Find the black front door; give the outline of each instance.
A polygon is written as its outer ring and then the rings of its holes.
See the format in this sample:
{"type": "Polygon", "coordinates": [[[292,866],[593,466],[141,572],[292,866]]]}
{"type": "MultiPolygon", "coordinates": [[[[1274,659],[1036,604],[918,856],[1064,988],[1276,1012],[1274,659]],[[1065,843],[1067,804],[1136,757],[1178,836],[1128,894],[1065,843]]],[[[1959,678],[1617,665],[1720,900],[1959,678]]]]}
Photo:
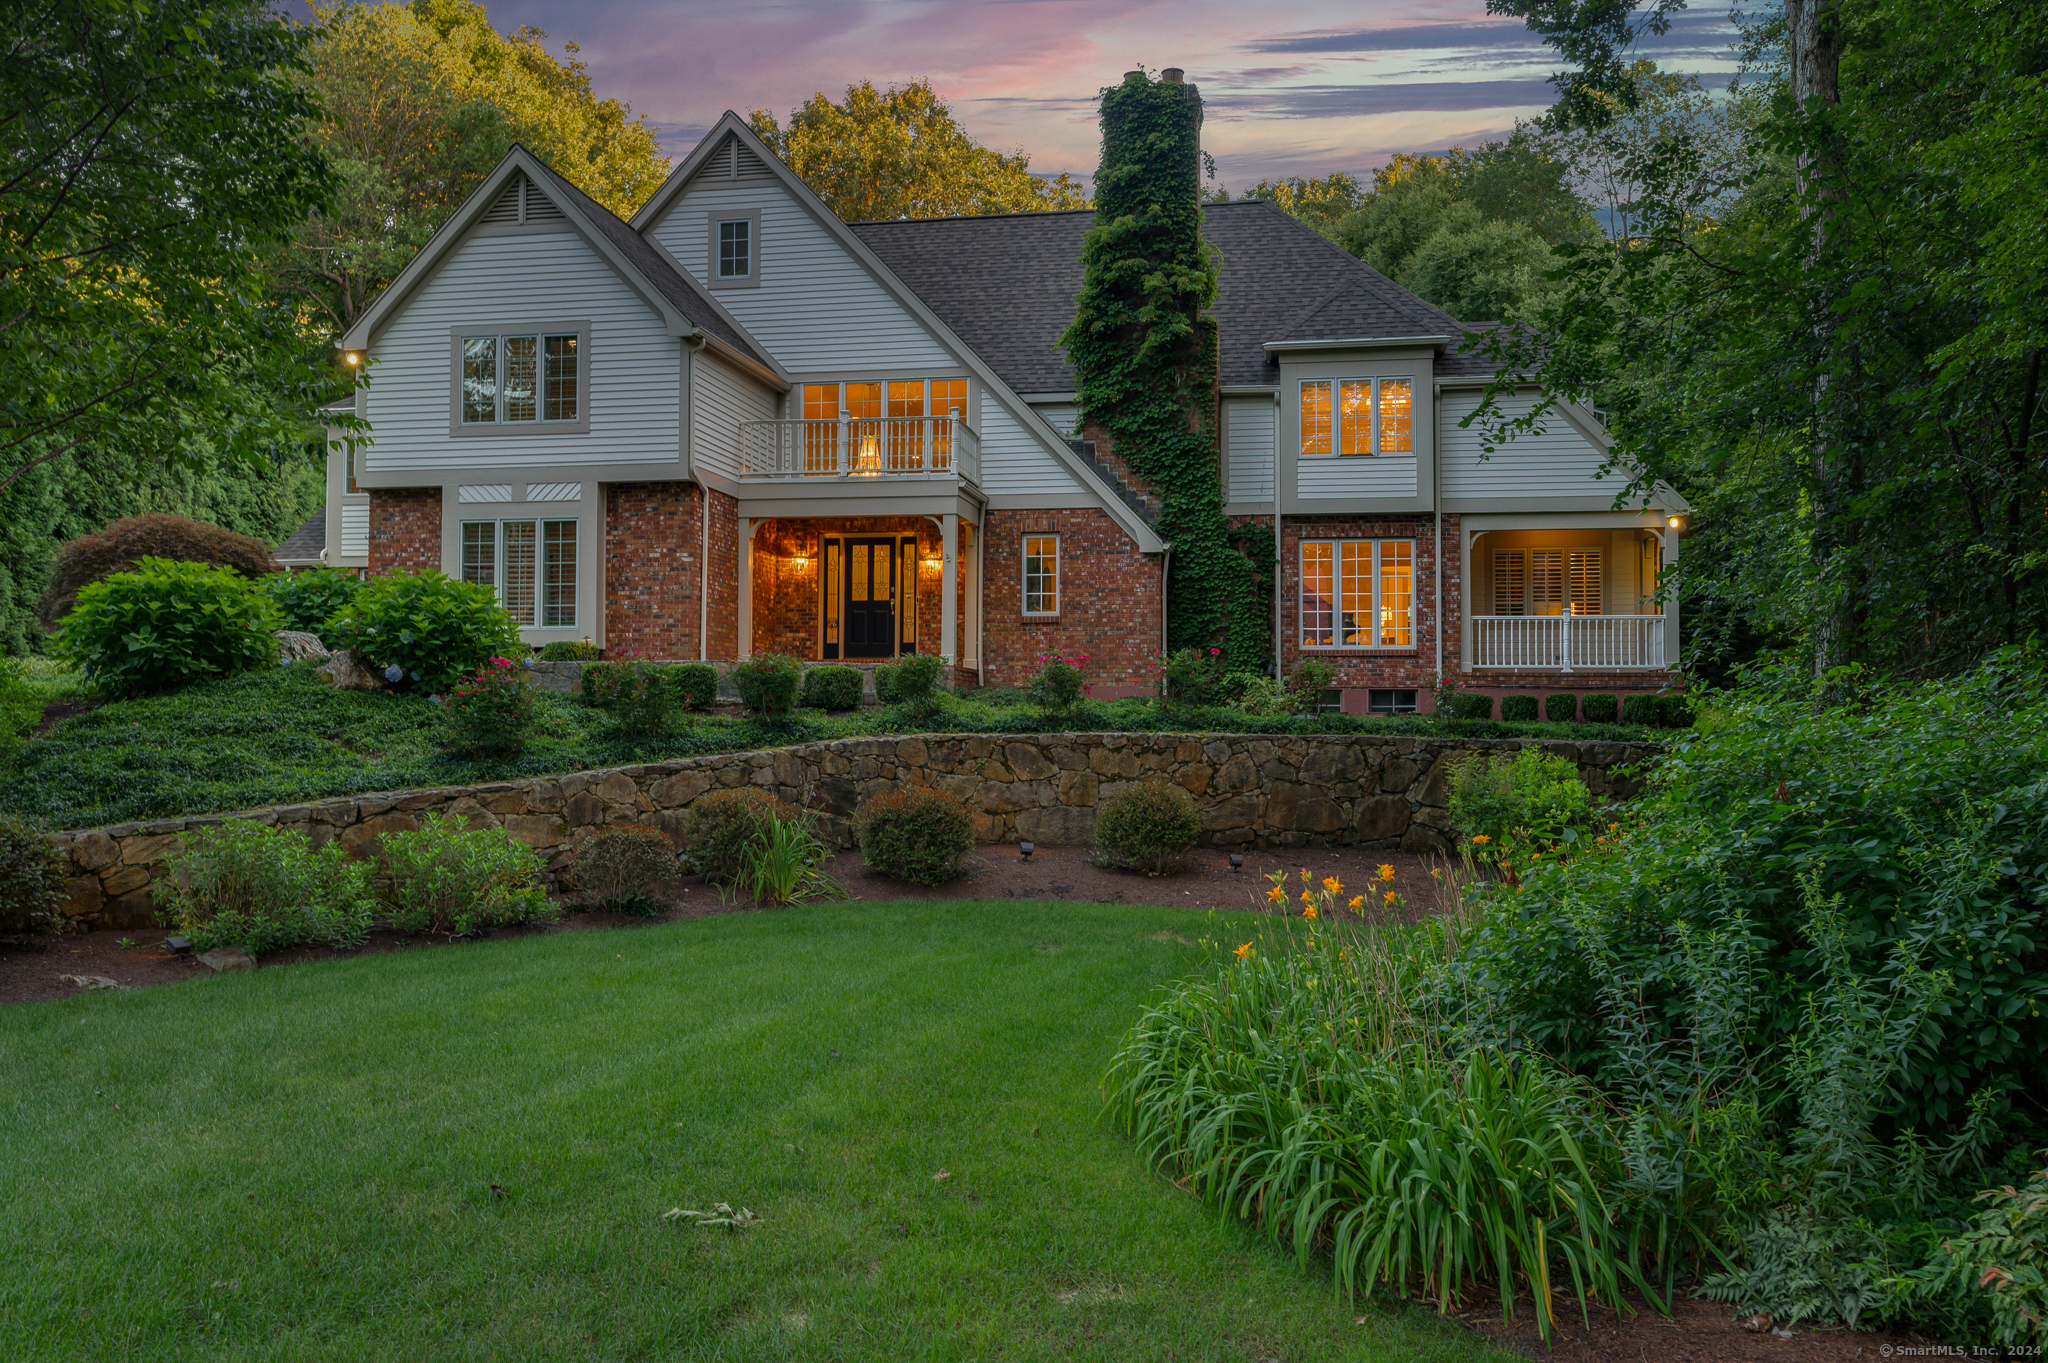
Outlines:
{"type": "Polygon", "coordinates": [[[894,604],[896,596],[896,556],[894,539],[849,539],[846,546],[846,657],[866,659],[894,657],[897,650],[894,604]]]}

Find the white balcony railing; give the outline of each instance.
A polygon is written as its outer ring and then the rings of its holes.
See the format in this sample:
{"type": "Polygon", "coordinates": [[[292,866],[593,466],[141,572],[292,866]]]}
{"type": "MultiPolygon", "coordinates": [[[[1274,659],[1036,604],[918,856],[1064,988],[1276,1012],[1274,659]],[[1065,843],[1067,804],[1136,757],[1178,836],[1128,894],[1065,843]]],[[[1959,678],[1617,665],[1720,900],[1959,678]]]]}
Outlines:
{"type": "Polygon", "coordinates": [[[741,479],[960,477],[979,484],[980,462],[978,435],[959,417],[867,418],[844,416],[840,419],[741,422],[740,471],[741,479]]]}
{"type": "Polygon", "coordinates": [[[1659,669],[1666,667],[1664,618],[1660,615],[1560,615],[1556,616],[1473,616],[1473,666],[1485,668],[1536,669],[1553,671],[1659,669]]]}

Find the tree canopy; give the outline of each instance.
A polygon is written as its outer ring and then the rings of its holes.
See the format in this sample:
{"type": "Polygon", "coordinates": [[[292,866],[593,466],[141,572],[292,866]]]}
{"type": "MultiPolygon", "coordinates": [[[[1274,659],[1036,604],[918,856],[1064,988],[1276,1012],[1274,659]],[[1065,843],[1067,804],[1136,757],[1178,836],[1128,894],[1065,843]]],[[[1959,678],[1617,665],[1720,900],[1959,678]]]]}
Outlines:
{"type": "Polygon", "coordinates": [[[848,85],[844,99],[836,104],[820,91],[791,113],[786,128],[766,109],[752,112],[752,130],[845,222],[1083,208],[1091,205],[1081,186],[1067,173],[1049,177],[1031,174],[1028,155],[1021,150],[1006,154],[990,149],[969,136],[926,79],[878,90],[870,80],[848,85]]]}

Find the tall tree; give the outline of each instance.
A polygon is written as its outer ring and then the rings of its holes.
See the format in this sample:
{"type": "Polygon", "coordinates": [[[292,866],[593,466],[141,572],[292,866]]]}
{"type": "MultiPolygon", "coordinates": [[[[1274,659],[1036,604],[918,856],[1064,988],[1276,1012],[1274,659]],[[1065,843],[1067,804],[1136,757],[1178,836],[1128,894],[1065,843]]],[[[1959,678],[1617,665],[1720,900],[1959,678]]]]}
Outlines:
{"type": "Polygon", "coordinates": [[[197,460],[201,449],[247,458],[304,439],[307,407],[326,394],[327,371],[309,362],[289,313],[253,284],[258,263],[327,200],[332,180],[320,154],[299,135],[314,108],[300,79],[306,36],[269,12],[262,0],[167,0],[146,6],[126,0],[6,1],[0,11],[0,449],[0,491],[30,470],[86,448],[135,460],[197,460]]]}
{"type": "Polygon", "coordinates": [[[753,131],[845,222],[1083,208],[1090,204],[1081,186],[1068,174],[1049,177],[1030,174],[1028,155],[1021,150],[1004,155],[979,143],[961,127],[948,107],[925,79],[878,91],[870,80],[848,85],[844,100],[836,104],[820,92],[791,113],[786,129],[767,109],[751,113],[753,131]]]}

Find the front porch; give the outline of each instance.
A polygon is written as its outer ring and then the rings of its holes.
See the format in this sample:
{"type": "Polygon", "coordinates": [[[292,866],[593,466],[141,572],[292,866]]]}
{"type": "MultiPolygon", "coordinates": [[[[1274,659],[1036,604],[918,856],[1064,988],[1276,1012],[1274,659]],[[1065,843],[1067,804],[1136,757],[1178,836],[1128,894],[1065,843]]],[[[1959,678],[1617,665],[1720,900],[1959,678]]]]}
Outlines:
{"type": "Polygon", "coordinates": [[[1469,533],[1465,552],[1467,613],[1463,640],[1465,665],[1479,685],[1535,683],[1539,678],[1499,674],[1548,674],[1562,683],[1590,674],[1665,673],[1677,665],[1679,646],[1676,603],[1658,601],[1662,572],[1676,551],[1676,527],[1647,522],[1622,528],[1609,523],[1578,527],[1476,528],[1469,533]]]}
{"type": "Polygon", "coordinates": [[[798,516],[740,517],[739,634],[743,659],[756,651],[789,654],[809,661],[873,665],[916,654],[937,654],[971,677],[980,673],[980,532],[974,521],[951,513],[848,517],[798,516]]]}

